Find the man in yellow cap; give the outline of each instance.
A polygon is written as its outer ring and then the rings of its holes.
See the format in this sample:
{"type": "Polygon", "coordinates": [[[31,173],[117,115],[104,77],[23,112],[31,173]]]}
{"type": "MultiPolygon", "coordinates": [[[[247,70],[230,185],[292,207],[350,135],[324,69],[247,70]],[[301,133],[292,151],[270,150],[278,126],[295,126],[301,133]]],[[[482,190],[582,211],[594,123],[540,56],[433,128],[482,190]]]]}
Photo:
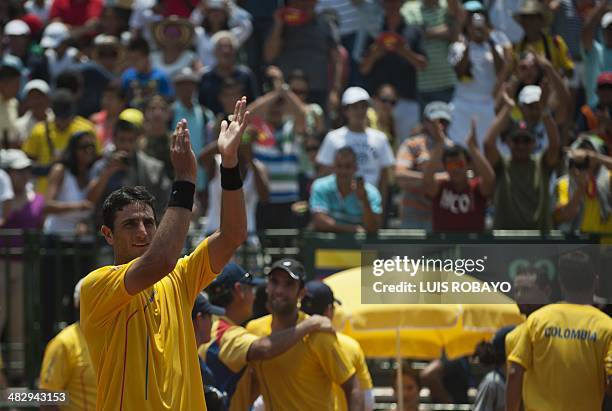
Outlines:
{"type": "Polygon", "coordinates": [[[96,204],[99,218],[103,199],[113,191],[123,186],[144,186],[155,198],[154,207],[158,216],[162,216],[166,203],[168,190],[171,184],[166,175],[164,164],[160,161],[148,155],[138,148],[138,142],[142,137],[142,129],[144,118],[142,111],[132,108],[128,108],[121,112],[115,127],[113,145],[109,147],[104,157],[94,164],[92,171],[93,178],[90,184],[87,199],[96,204]]]}

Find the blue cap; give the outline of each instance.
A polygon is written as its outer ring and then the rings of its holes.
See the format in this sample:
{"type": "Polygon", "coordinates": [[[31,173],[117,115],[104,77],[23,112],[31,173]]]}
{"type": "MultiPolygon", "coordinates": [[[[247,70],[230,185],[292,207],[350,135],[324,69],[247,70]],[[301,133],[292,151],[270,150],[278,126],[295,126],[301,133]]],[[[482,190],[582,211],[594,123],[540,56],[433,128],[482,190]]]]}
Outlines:
{"type": "Polygon", "coordinates": [[[196,317],[198,313],[220,316],[225,315],[225,310],[221,307],[211,304],[206,293],[201,291],[197,296],[192,311],[192,320],[196,317]]]}
{"type": "Polygon", "coordinates": [[[320,281],[310,281],[305,284],[305,294],[301,301],[300,307],[302,311],[310,315],[316,314],[321,315],[323,314],[325,310],[329,305],[334,303],[341,304],[341,302],[335,298],[333,292],[329,286],[320,281]]]}
{"type": "Polygon", "coordinates": [[[252,276],[252,275],[239,265],[233,262],[230,262],[225,266],[223,270],[210,285],[211,289],[215,290],[220,288],[231,289],[235,283],[239,283],[256,286],[265,283],[265,279],[252,276]]]}
{"type": "Polygon", "coordinates": [[[480,12],[485,11],[485,7],[484,6],[480,1],[475,0],[471,0],[466,2],[463,4],[464,9],[469,12],[480,12]]]}
{"type": "Polygon", "coordinates": [[[496,352],[504,356],[505,358],[505,339],[506,335],[512,331],[516,326],[512,325],[513,326],[508,326],[500,328],[495,334],[491,342],[496,352]]]}

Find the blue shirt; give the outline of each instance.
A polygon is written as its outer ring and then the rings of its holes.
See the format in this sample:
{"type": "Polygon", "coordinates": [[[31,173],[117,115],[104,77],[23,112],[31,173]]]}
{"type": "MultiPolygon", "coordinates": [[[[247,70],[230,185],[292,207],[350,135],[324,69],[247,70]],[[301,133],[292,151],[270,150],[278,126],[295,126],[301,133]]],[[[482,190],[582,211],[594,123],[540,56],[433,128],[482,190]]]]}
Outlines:
{"type": "Polygon", "coordinates": [[[173,89],[169,80],[165,72],[153,67],[149,73],[138,73],[135,68],[128,68],[123,73],[121,77],[121,82],[122,88],[128,92],[128,97],[134,106],[140,107],[146,98],[158,93],[165,97],[171,97],[173,94],[173,89]]]}
{"type": "Polygon", "coordinates": [[[612,71],[612,50],[595,40],[594,40],[590,51],[588,52],[582,49],[584,64],[584,73],[585,91],[587,99],[587,104],[592,107],[596,106],[598,102],[596,91],[597,86],[596,84],[598,75],[603,72],[612,71]]]}
{"type": "MultiPolygon", "coordinates": [[[[187,108],[182,102],[178,101],[173,103],[173,112],[174,114],[172,124],[176,124],[181,119],[186,118],[190,133],[190,140],[192,148],[197,158],[207,142],[211,141],[211,137],[214,126],[214,116],[211,111],[201,106],[194,100],[192,103],[193,105],[191,109],[187,108]]],[[[206,183],[206,175],[204,169],[198,164],[196,185],[197,191],[204,191],[206,183]]]]}
{"type": "MultiPolygon", "coordinates": [[[[362,223],[363,215],[362,204],[353,191],[343,199],[338,190],[336,175],[332,174],[315,180],[312,186],[310,201],[310,209],[311,213],[321,212],[326,214],[335,219],[337,223],[357,225],[362,223]]],[[[376,214],[382,214],[381,196],[377,188],[373,185],[366,182],[365,188],[372,211],[376,214]]]]}

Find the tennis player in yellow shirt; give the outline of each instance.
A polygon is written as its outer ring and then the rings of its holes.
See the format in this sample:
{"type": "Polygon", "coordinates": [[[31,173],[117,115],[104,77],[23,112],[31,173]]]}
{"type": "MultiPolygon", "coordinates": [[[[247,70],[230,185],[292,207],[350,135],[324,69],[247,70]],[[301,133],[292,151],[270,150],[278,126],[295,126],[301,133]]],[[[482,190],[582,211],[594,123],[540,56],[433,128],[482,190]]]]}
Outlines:
{"type": "Polygon", "coordinates": [[[525,411],[601,411],[606,382],[605,359],[612,342],[612,318],[592,306],[596,275],[589,256],[581,251],[573,251],[560,257],[559,262],[559,275],[561,290],[567,301],[546,306],[536,311],[529,316],[508,359],[509,363],[506,396],[507,411],[519,411],[522,396],[525,411]],[[526,369],[530,372],[529,384],[523,385],[523,376],[526,369]]]}
{"type": "MultiPolygon", "coordinates": [[[[360,387],[363,396],[364,406],[364,411],[371,411],[374,407],[374,397],[372,391],[373,386],[372,381],[365,359],[364,353],[360,345],[356,340],[349,336],[338,332],[336,334],[340,345],[355,368],[360,387]]],[[[335,298],[333,292],[329,286],[320,281],[309,281],[304,288],[305,292],[300,304],[300,309],[307,314],[311,315],[323,315],[332,320],[335,312],[335,304],[341,304],[341,302],[335,298]]],[[[338,385],[334,385],[334,389],[336,396],[336,401],[335,410],[343,411],[347,409],[347,405],[342,391],[338,385]]]]}
{"type": "Polygon", "coordinates": [[[81,293],[81,323],[96,374],[99,392],[96,410],[130,410],[149,411],[172,410],[206,410],[199,368],[191,311],[197,294],[212,281],[246,238],[246,221],[244,200],[237,155],[240,140],[248,122],[245,97],[236,102],[232,123],[222,122],[218,143],[222,159],[221,170],[222,200],[220,229],[202,241],[190,255],[180,258],[191,219],[196,177],[196,159],[191,146],[186,120],[179,121],[172,136],[171,159],[176,176],[167,209],[158,228],[152,205],[152,198],[143,187],[124,187],[110,194],[104,203],[102,233],[113,248],[115,265],[103,267],[89,274],[84,281],[81,293]]]}
{"type": "Polygon", "coordinates": [[[262,279],[254,277],[238,264],[230,262],[210,285],[207,289],[213,303],[226,309],[226,313],[213,324],[211,345],[201,347],[200,354],[215,376],[215,385],[218,389],[227,393],[229,401],[228,411],[243,411],[249,409],[259,391],[252,374],[253,368],[246,368],[250,363],[273,358],[287,351],[309,333],[319,331],[334,332],[330,319],[318,315],[312,316],[294,326],[270,335],[260,336],[250,333],[242,325],[252,317],[255,287],[266,282],[262,279]]]}
{"type": "MultiPolygon", "coordinates": [[[[46,346],[41,369],[39,386],[41,390],[54,391],[64,391],[68,393],[70,400],[66,405],[60,406],[53,405],[41,406],[41,411],[77,411],[93,409],[96,403],[96,380],[87,346],[79,321],[63,329],[46,346]]],[[[83,278],[76,285],[74,291],[74,308],[79,309],[80,294],[83,278]]]]}
{"type": "MultiPolygon", "coordinates": [[[[333,411],[335,406],[334,384],[339,385],[343,390],[349,411],[362,410],[363,399],[355,369],[340,344],[336,335],[328,333],[311,333],[286,352],[270,360],[256,361],[252,363],[264,401],[266,411],[298,410],[303,411],[333,411]]],[[[305,275],[303,266],[294,259],[283,259],[274,263],[269,269],[266,290],[268,298],[268,308],[272,314],[259,318],[248,323],[246,328],[250,332],[259,336],[274,334],[305,321],[309,316],[298,309],[297,304],[304,292],[305,275]]]]}

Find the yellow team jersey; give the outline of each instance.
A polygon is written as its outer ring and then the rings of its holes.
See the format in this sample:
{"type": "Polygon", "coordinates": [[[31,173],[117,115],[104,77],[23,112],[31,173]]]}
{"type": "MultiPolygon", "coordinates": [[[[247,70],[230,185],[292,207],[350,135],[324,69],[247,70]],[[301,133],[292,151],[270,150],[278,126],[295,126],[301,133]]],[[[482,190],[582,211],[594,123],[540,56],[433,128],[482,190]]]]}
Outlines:
{"type": "Polygon", "coordinates": [[[612,340],[612,319],[594,307],[565,303],[559,303],[546,306],[532,313],[526,321],[510,354],[508,360],[520,364],[530,374],[529,383],[524,385],[522,395],[525,411],[600,411],[604,395],[605,380],[604,361],[612,340]]]}
{"type": "Polygon", "coordinates": [[[247,355],[250,345],[260,337],[250,334],[244,327],[237,325],[227,317],[222,317],[213,323],[210,343],[202,346],[199,352],[215,377],[217,386],[229,395],[229,411],[247,411],[257,396],[257,388],[253,381],[252,370],[247,367],[247,355]]]}
{"type": "MultiPolygon", "coordinates": [[[[584,197],[582,219],[580,226],[580,230],[583,232],[594,233],[612,233],[612,216],[608,216],[607,221],[602,221],[601,214],[601,209],[598,196],[592,197],[585,195],[584,197]]],[[[566,177],[559,179],[556,186],[558,201],[556,207],[561,207],[566,205],[570,202],[569,183],[569,179],[566,177]]],[[[612,183],[612,173],[608,172],[612,183]]],[[[594,184],[593,182],[589,182],[589,184],[594,184]]]]}
{"type": "MultiPolygon", "coordinates": [[[[365,359],[365,355],[359,343],[351,337],[342,333],[336,333],[340,345],[350,362],[356,368],[356,375],[359,381],[361,391],[362,390],[370,390],[373,386],[372,381],[365,359]]],[[[344,392],[340,386],[334,383],[335,405],[335,411],[344,411],[348,409],[344,392]]]]}
{"type": "Polygon", "coordinates": [[[515,45],[515,56],[520,56],[521,53],[532,49],[537,55],[547,58],[555,69],[562,74],[568,77],[572,76],[574,68],[574,63],[569,53],[568,46],[562,37],[557,35],[552,36],[547,34],[542,34],[541,39],[535,42],[529,43],[522,41],[515,45]]]}
{"type": "MultiPolygon", "coordinates": [[[[31,134],[25,141],[22,146],[22,150],[30,157],[35,159],[41,165],[49,165],[61,157],[61,155],[67,146],[70,138],[74,133],[85,131],[89,131],[96,136],[94,124],[80,116],[75,116],[73,120],[65,130],[58,130],[55,125],[55,122],[48,122],[46,127],[44,122],[37,123],[33,128],[31,134]],[[47,131],[53,147],[52,153],[47,136],[47,131]]],[[[47,186],[47,177],[39,178],[36,185],[36,191],[44,194],[47,186]]],[[[101,145],[97,138],[96,139],[97,153],[101,153],[101,145]]]]}
{"type": "Polygon", "coordinates": [[[88,348],[79,323],[75,323],[65,328],[48,343],[44,354],[39,385],[40,389],[51,391],[66,391],[69,395],[69,403],[59,408],[63,411],[79,411],[94,410],[96,406],[96,379],[92,366],[88,348]]]}
{"type": "MultiPolygon", "coordinates": [[[[334,410],[334,395],[332,387],[334,383],[340,385],[348,380],[355,372],[355,368],[351,363],[344,352],[337,337],[330,333],[316,332],[308,335],[286,352],[272,359],[263,361],[252,361],[252,366],[255,371],[260,389],[264,399],[266,411],[282,411],[286,410],[317,411],[334,410]]],[[[272,316],[268,315],[249,322],[247,326],[248,331],[259,336],[271,335],[272,316]]],[[[298,315],[298,323],[306,319],[308,315],[300,311],[298,315]]]]}
{"type": "Polygon", "coordinates": [[[124,276],[135,260],[123,265],[103,267],[89,274],[83,282],[81,293],[81,322],[84,335],[89,347],[93,366],[97,376],[97,384],[103,394],[98,396],[97,410],[130,410],[149,411],[172,410],[206,410],[191,314],[196,295],[217,276],[211,269],[208,251],[208,239],[204,239],[191,255],[179,259],[173,271],[149,288],[133,296],[129,295],[124,284],[124,276]]]}

